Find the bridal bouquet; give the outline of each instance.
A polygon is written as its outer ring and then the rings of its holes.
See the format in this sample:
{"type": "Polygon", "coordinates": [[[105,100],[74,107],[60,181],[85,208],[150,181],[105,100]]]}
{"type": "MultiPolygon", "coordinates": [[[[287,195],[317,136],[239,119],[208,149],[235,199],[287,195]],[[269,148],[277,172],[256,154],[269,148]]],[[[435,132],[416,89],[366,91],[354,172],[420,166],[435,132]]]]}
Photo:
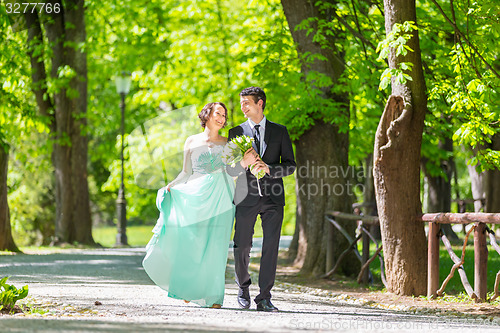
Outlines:
{"type": "MultiPolygon", "coordinates": [[[[233,167],[239,162],[243,159],[243,155],[248,149],[252,148],[252,143],[254,139],[248,136],[238,136],[227,143],[221,156],[224,163],[232,166],[233,167]]],[[[250,165],[250,170],[257,179],[261,179],[265,175],[265,171],[261,170],[258,172],[254,172],[254,165],[250,165]]]]}

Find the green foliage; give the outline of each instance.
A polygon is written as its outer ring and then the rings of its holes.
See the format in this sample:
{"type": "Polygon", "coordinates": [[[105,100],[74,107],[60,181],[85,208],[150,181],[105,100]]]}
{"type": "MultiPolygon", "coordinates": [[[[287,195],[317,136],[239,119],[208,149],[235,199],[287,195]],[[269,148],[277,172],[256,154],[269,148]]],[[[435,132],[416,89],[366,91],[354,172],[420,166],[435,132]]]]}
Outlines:
{"type": "Polygon", "coordinates": [[[400,84],[404,84],[408,81],[413,81],[412,77],[404,72],[406,70],[411,71],[413,65],[414,64],[410,63],[403,62],[399,64],[399,69],[388,68],[382,73],[379,88],[379,90],[385,90],[391,82],[391,78],[395,76],[396,83],[400,84]]]}
{"type": "Polygon", "coordinates": [[[8,277],[4,277],[0,279],[0,310],[6,310],[10,312],[14,310],[14,306],[17,301],[24,298],[28,295],[28,287],[27,285],[19,289],[13,285],[7,284],[8,277]]]}
{"type": "Polygon", "coordinates": [[[408,51],[415,52],[406,44],[413,36],[412,32],[419,29],[418,28],[413,21],[407,21],[401,24],[399,23],[394,23],[391,30],[387,35],[386,38],[379,42],[376,52],[380,52],[379,59],[387,59],[392,49],[395,49],[395,56],[406,55],[408,51]]]}
{"type": "MultiPolygon", "coordinates": [[[[183,158],[179,155],[184,137],[201,131],[194,113],[186,129],[179,124],[164,132],[159,119],[169,112],[192,105],[197,112],[208,102],[219,100],[228,106],[230,113],[228,128],[246,120],[239,109],[239,90],[250,85],[262,86],[269,97],[265,112],[269,119],[286,125],[295,141],[318,120],[338,124],[340,131],[349,131],[349,163],[360,166],[373,149],[373,139],[387,96],[387,89],[392,78],[400,82],[408,81],[413,64],[403,63],[396,69],[388,69],[384,60],[392,47],[401,56],[410,51],[406,44],[417,24],[428,92],[428,109],[421,152],[434,176],[442,174],[441,162],[451,155],[437,146],[446,138],[453,138],[455,145],[474,147],[478,154],[469,161],[481,170],[500,165],[499,152],[489,147],[490,138],[499,131],[500,117],[498,92],[499,80],[493,70],[498,70],[500,26],[496,0],[478,2],[454,1],[456,26],[467,36],[468,41],[458,37],[432,2],[425,0],[417,2],[417,23],[408,22],[395,26],[388,37],[385,32],[381,3],[358,1],[314,1],[322,16],[303,21],[299,27],[314,35],[314,40],[325,48],[335,48],[331,53],[340,54],[345,70],[337,81],[313,71],[304,77],[301,64],[325,60],[323,56],[307,54],[299,58],[279,0],[241,2],[226,0],[149,1],[139,5],[135,2],[120,0],[101,1],[89,0],[86,4],[87,44],[73,46],[86,49],[88,64],[88,115],[89,156],[88,177],[94,222],[111,226],[115,213],[115,200],[120,181],[120,97],[115,90],[113,76],[125,70],[132,73],[132,90],[126,97],[125,120],[125,179],[128,219],[140,223],[154,223],[158,213],[154,205],[156,190],[180,171],[183,158]],[[133,133],[147,126],[149,141],[163,148],[154,152],[154,162],[148,161],[150,155],[138,153],[144,146],[144,138],[133,133]],[[160,170],[162,176],[149,187],[137,175],[160,170]],[[345,103],[324,98],[325,93],[345,97],[345,103]],[[136,145],[131,140],[140,137],[136,145]]],[[[48,120],[37,115],[36,104],[31,90],[30,63],[26,53],[27,30],[12,34],[6,14],[0,12],[0,83],[0,146],[10,148],[9,199],[14,235],[23,243],[47,244],[53,231],[55,193],[51,163],[51,140],[48,136],[48,120]]],[[[287,198],[284,228],[294,224],[295,214],[294,176],[284,178],[287,198]]],[[[51,94],[61,90],[76,75],[70,67],[57,68],[58,78],[48,80],[48,88],[51,94]]],[[[53,51],[52,45],[45,40],[43,45],[34,48],[35,57],[44,54],[46,65],[53,51]]],[[[465,197],[470,190],[467,176],[459,177],[459,191],[465,197]]],[[[472,156],[468,150],[456,149],[452,154],[461,163],[472,156]]],[[[460,175],[466,175],[463,165],[457,165],[460,175]]],[[[444,11],[452,18],[449,6],[444,11]]]]}
{"type": "Polygon", "coordinates": [[[485,170],[491,169],[495,169],[495,168],[500,170],[500,151],[493,150],[488,148],[489,149],[481,149],[477,151],[476,155],[467,161],[467,165],[478,166],[478,171],[481,172],[485,170]],[[482,163],[479,162],[482,161],[482,163]]]}
{"type": "MultiPolygon", "coordinates": [[[[496,1],[487,0],[480,3],[460,1],[453,3],[453,15],[446,7],[445,14],[457,22],[457,26],[467,40],[456,34],[453,27],[446,21],[433,3],[425,1],[418,7],[417,17],[425,17],[429,19],[419,21],[421,46],[428,92],[428,104],[430,112],[427,116],[423,145],[429,147],[428,142],[446,137],[453,138],[455,145],[469,147],[466,159],[473,158],[468,163],[477,166],[479,171],[494,168],[499,168],[498,151],[493,151],[488,147],[492,136],[500,130],[498,88],[500,81],[498,74],[498,48],[494,46],[500,36],[500,19],[495,15],[496,1]],[[471,156],[473,150],[478,151],[475,156],[471,156]]],[[[431,160],[437,160],[429,153],[431,160]]]]}
{"type": "MultiPolygon", "coordinates": [[[[229,107],[229,124],[225,131],[245,120],[239,109],[239,91],[246,86],[257,85],[263,86],[269,97],[265,115],[272,121],[283,122],[283,111],[288,109],[290,101],[288,92],[295,88],[292,83],[288,86],[288,76],[298,77],[296,53],[279,1],[253,2],[246,5],[236,1],[194,1],[172,2],[152,1],[139,10],[135,4],[124,1],[99,2],[89,1],[87,35],[93,36],[89,41],[89,114],[91,163],[89,180],[93,185],[92,199],[96,202],[108,202],[114,198],[120,182],[120,164],[119,159],[120,139],[118,135],[120,118],[119,99],[109,78],[124,69],[132,72],[132,89],[126,100],[126,134],[148,122],[157,122],[159,133],[149,131],[149,139],[162,142],[162,156],[155,156],[155,162],[148,167],[161,170],[163,161],[168,160],[165,170],[168,180],[176,176],[182,165],[180,156],[186,132],[178,127],[162,127],[160,117],[169,112],[191,105],[199,112],[205,103],[219,100],[229,107]],[[175,130],[172,135],[165,131],[169,129],[175,130]],[[169,139],[177,134],[176,140],[169,139]]],[[[125,179],[128,217],[151,221],[156,220],[157,211],[154,205],[156,191],[144,189],[144,182],[134,183],[131,177],[138,174],[133,169],[144,168],[148,165],[146,156],[138,155],[135,144],[126,148],[125,179]]],[[[202,130],[195,115],[191,115],[189,136],[202,130]]],[[[113,206],[103,204],[102,221],[113,215],[113,206]]],[[[157,188],[166,184],[155,183],[157,188]]],[[[131,136],[125,137],[130,142],[131,136]]]]}
{"type": "MultiPolygon", "coordinates": [[[[296,56],[296,51],[288,52],[292,58],[284,59],[286,68],[294,69],[296,73],[288,73],[289,75],[278,79],[279,88],[285,92],[289,92],[286,97],[287,111],[282,122],[289,127],[292,140],[297,140],[306,131],[314,125],[317,120],[338,125],[340,131],[345,132],[349,131],[349,114],[345,112],[348,104],[340,98],[333,98],[334,95],[342,96],[344,92],[337,89],[334,81],[339,80],[340,74],[334,78],[309,68],[313,63],[329,61],[324,55],[307,52],[296,56]],[[302,69],[302,74],[298,71],[302,69]],[[307,74],[303,72],[307,69],[307,74]]],[[[322,1],[317,1],[314,5],[319,9],[320,16],[307,19],[301,22],[295,29],[305,30],[308,35],[313,34],[313,41],[319,44],[322,48],[332,52],[334,57],[339,57],[340,51],[335,49],[334,40],[339,42],[341,38],[335,38],[338,28],[336,22],[326,19],[327,13],[333,5],[322,1]]],[[[286,48],[295,47],[291,37],[291,33],[287,32],[286,40],[288,40],[286,48]]],[[[283,16],[282,21],[281,25],[287,25],[283,16]]],[[[281,8],[277,9],[282,12],[281,8]]]]}
{"type": "Polygon", "coordinates": [[[9,171],[7,180],[8,198],[13,235],[16,242],[21,245],[28,244],[48,244],[53,233],[54,215],[55,211],[52,187],[50,160],[51,150],[47,135],[48,131],[47,120],[37,114],[35,99],[30,89],[31,80],[30,75],[30,64],[25,44],[26,32],[13,33],[2,13],[0,15],[0,38],[2,42],[2,51],[0,55],[0,108],[0,146],[9,147],[9,171]]]}
{"type": "Polygon", "coordinates": [[[45,134],[34,133],[26,135],[22,142],[23,149],[15,145],[11,152],[11,164],[9,169],[8,194],[13,235],[17,243],[22,246],[33,244],[40,245],[47,245],[51,242],[54,231],[55,209],[55,196],[53,182],[53,167],[47,157],[51,155],[46,146],[41,146],[39,142],[43,142],[48,139],[45,134]]]}
{"type": "Polygon", "coordinates": [[[73,89],[68,88],[71,81],[77,74],[75,70],[69,66],[65,65],[57,69],[57,77],[53,78],[49,77],[47,84],[47,92],[52,95],[59,93],[62,89],[66,89],[66,94],[68,98],[74,98],[78,96],[78,92],[73,89]]]}
{"type": "MultiPolygon", "coordinates": [[[[342,75],[334,82],[324,79],[316,73],[311,73],[305,79],[293,84],[291,108],[286,123],[292,125],[292,136],[296,139],[318,119],[336,124],[340,131],[349,131],[349,164],[354,165],[362,165],[366,156],[373,151],[373,140],[379,119],[384,107],[386,95],[374,88],[380,83],[379,79],[385,65],[383,61],[377,61],[378,55],[375,47],[385,33],[384,28],[384,18],[378,5],[364,2],[342,1],[331,2],[327,1],[316,1],[315,4],[323,16],[320,20],[316,18],[302,22],[298,28],[308,29],[308,33],[312,33],[316,26],[316,33],[315,40],[321,43],[323,47],[334,48],[333,52],[336,61],[340,60],[337,55],[341,56],[344,67],[342,75]],[[324,100],[324,90],[329,90],[330,95],[345,96],[345,102],[339,103],[332,102],[332,99],[324,100]],[[327,45],[325,41],[334,39],[334,44],[327,45]],[[348,107],[349,114],[343,112],[348,107]],[[330,85],[331,89],[325,89],[330,85]]],[[[308,64],[314,59],[318,59],[317,55],[305,54],[303,61],[308,64]]]]}
{"type": "MultiPolygon", "coordinates": [[[[401,24],[397,23],[394,24],[391,31],[384,40],[380,41],[375,52],[380,52],[379,58],[376,60],[383,60],[388,58],[392,49],[395,49],[395,56],[397,57],[400,55],[404,56],[409,52],[407,51],[414,52],[406,43],[414,36],[410,33],[418,29],[414,22],[408,21],[401,24]]],[[[404,84],[408,81],[412,81],[412,77],[404,71],[411,72],[412,70],[413,64],[408,62],[399,62],[399,68],[389,68],[385,69],[381,76],[379,90],[385,90],[391,82],[391,78],[395,76],[396,83],[400,84],[404,84]]]]}

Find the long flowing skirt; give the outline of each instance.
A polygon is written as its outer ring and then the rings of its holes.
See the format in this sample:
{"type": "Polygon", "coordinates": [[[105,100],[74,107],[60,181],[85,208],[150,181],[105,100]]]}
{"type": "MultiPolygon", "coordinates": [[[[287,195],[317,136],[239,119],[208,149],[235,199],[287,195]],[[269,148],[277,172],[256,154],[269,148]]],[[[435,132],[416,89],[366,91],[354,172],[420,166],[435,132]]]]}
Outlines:
{"type": "Polygon", "coordinates": [[[161,214],[153,231],[154,235],[146,247],[147,253],[143,261],[143,267],[152,280],[159,286],[168,292],[169,297],[190,301],[206,307],[223,303],[225,282],[225,272],[230,238],[234,217],[235,209],[233,204],[234,184],[233,179],[224,172],[208,173],[182,184],[172,187],[169,193],[161,188],[158,192],[156,204],[161,214]]]}

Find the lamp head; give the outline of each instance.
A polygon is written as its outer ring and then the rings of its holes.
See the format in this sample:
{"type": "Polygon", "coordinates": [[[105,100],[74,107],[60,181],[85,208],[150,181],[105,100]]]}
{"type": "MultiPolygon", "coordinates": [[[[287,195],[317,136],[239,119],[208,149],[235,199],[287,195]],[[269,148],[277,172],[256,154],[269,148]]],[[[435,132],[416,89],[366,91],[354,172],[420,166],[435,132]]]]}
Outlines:
{"type": "Polygon", "coordinates": [[[130,73],[128,72],[122,72],[121,75],[117,75],[115,78],[115,82],[117,91],[117,93],[122,94],[126,94],[130,91],[131,81],[130,73]]]}

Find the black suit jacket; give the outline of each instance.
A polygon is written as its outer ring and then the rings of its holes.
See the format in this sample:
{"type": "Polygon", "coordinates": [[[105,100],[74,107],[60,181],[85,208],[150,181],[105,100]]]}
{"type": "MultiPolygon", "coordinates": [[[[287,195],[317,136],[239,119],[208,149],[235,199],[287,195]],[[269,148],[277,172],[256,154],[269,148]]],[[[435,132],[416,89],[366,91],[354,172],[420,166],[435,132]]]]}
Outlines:
{"type": "MultiPolygon", "coordinates": [[[[292,145],[288,132],[285,126],[266,120],[264,140],[267,147],[261,159],[269,166],[270,173],[259,180],[262,195],[270,197],[276,204],[285,205],[285,198],[282,177],[290,175],[295,171],[296,167],[292,145]]],[[[227,166],[227,173],[234,177],[237,177],[234,201],[234,205],[247,206],[253,206],[258,202],[259,196],[256,177],[251,174],[250,170],[245,170],[238,162],[235,167],[227,166]]],[[[253,138],[252,130],[248,122],[245,122],[240,125],[229,130],[228,141],[238,136],[246,135],[253,138]]]]}

